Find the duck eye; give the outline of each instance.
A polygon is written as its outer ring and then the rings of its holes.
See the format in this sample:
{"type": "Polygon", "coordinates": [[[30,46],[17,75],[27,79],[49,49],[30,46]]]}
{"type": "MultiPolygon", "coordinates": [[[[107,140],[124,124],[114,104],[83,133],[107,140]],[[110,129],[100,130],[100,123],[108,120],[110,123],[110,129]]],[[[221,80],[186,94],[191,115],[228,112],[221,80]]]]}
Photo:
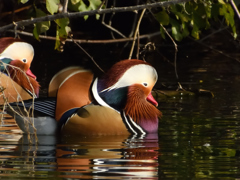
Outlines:
{"type": "Polygon", "coordinates": [[[22,59],[22,60],[25,64],[27,61],[27,59],[22,59]]]}
{"type": "Polygon", "coordinates": [[[146,88],[148,85],[147,83],[143,83],[143,84],[146,88]]]}

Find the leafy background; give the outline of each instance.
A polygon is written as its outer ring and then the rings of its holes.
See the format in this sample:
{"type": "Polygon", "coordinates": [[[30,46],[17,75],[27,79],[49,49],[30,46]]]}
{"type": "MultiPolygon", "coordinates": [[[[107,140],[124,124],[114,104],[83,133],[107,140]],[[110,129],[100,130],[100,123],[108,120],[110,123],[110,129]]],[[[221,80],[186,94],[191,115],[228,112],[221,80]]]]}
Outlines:
{"type": "MultiPolygon", "coordinates": [[[[200,36],[202,30],[210,29],[212,21],[220,21],[224,20],[224,23],[232,29],[232,35],[236,40],[237,34],[234,17],[235,13],[229,1],[217,0],[218,1],[208,0],[195,0],[189,2],[172,5],[168,7],[164,8],[154,8],[150,10],[152,16],[158,23],[162,25],[159,29],[161,33],[162,38],[166,39],[166,32],[163,27],[170,28],[171,32],[171,36],[177,41],[180,41],[188,36],[191,36],[198,40],[200,36]]],[[[70,21],[67,17],[63,19],[58,19],[53,22],[47,21],[38,23],[34,25],[33,34],[35,38],[39,40],[39,35],[47,32],[51,27],[51,23],[56,23],[56,40],[55,49],[60,50],[61,42],[60,44],[61,39],[66,39],[71,31],[70,21]]],[[[61,13],[63,8],[60,0],[46,0],[45,7],[42,5],[39,7],[35,1],[29,0],[20,0],[20,3],[25,4],[33,4],[34,9],[35,13],[35,17],[47,16],[48,14],[52,14],[61,13]]],[[[102,1],[100,0],[69,0],[67,11],[70,12],[79,12],[95,10],[101,5],[102,1]]],[[[136,1],[136,3],[140,4],[147,3],[151,3],[148,1],[136,1]]],[[[96,15],[96,21],[100,21],[100,15],[96,15]]],[[[84,20],[88,21],[88,15],[84,16],[84,20]]],[[[123,21],[119,23],[124,23],[125,19],[121,19],[123,21]]],[[[237,6],[239,3],[237,0],[236,2],[237,6]]],[[[105,6],[101,7],[104,8],[105,6]]]]}

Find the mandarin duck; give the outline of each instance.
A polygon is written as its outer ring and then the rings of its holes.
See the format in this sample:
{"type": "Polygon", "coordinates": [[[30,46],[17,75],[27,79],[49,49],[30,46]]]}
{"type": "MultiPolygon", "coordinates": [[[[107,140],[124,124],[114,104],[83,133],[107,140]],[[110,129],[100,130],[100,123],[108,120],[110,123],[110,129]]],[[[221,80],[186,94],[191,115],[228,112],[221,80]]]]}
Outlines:
{"type": "MultiPolygon", "coordinates": [[[[124,60],[117,63],[101,78],[94,78],[92,72],[90,71],[75,67],[66,69],[61,71],[54,76],[49,86],[49,93],[52,97],[41,99],[36,99],[34,103],[34,122],[37,134],[54,134],[59,130],[62,134],[91,136],[92,135],[135,135],[139,136],[156,133],[158,132],[158,118],[162,114],[156,107],[158,104],[151,94],[152,89],[157,80],[157,72],[151,65],[146,62],[139,60],[124,60]],[[50,126],[56,123],[55,127],[50,126]]],[[[24,132],[29,132],[23,122],[22,116],[16,115],[15,119],[24,132]]],[[[21,114],[26,116],[25,112],[21,110],[22,103],[18,103],[13,106],[15,110],[21,114]]],[[[25,101],[25,107],[32,107],[32,101],[25,101]]],[[[29,131],[34,133],[34,127],[29,131]]]]}
{"type": "Polygon", "coordinates": [[[6,37],[4,38],[0,38],[0,83],[1,90],[0,95],[0,104],[4,104],[6,97],[8,102],[14,102],[20,100],[24,100],[29,99],[38,95],[39,91],[39,84],[36,80],[36,76],[31,72],[30,68],[32,60],[33,60],[34,52],[33,46],[19,39],[15,39],[11,37],[6,37]]]}

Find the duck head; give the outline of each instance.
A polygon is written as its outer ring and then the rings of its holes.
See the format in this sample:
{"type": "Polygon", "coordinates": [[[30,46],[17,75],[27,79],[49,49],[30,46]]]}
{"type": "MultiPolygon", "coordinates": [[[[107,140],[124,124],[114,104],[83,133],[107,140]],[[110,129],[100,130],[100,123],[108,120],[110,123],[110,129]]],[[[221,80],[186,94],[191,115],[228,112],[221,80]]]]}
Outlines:
{"type": "Polygon", "coordinates": [[[34,92],[38,96],[40,84],[36,81],[36,76],[31,72],[30,68],[34,55],[34,51],[33,47],[29,44],[19,39],[15,39],[10,37],[0,38],[0,58],[3,62],[8,64],[7,69],[9,72],[10,77],[18,84],[28,91],[32,93],[34,92]],[[26,75],[23,73],[24,71],[26,75]]]}
{"type": "Polygon", "coordinates": [[[124,116],[131,118],[136,124],[143,128],[143,130],[149,133],[153,133],[157,132],[158,126],[158,119],[161,115],[161,113],[156,107],[158,104],[151,94],[152,89],[156,82],[158,77],[155,68],[149,64],[143,61],[139,60],[124,60],[117,63],[105,74],[103,78],[95,80],[92,87],[92,92],[94,97],[98,103],[104,106],[108,106],[120,112],[123,112],[124,116]]]}

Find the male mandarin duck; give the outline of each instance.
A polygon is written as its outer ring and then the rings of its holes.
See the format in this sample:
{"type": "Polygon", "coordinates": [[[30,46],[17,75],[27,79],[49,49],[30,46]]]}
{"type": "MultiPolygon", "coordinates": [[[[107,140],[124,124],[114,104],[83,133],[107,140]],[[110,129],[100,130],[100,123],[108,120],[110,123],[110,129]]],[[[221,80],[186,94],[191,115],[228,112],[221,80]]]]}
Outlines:
{"type": "MultiPolygon", "coordinates": [[[[93,75],[90,71],[79,68],[68,68],[55,75],[50,83],[49,93],[57,98],[36,99],[34,106],[35,118],[35,127],[37,130],[37,134],[54,134],[59,128],[62,134],[91,136],[92,135],[141,135],[157,133],[158,129],[158,118],[162,114],[156,107],[158,104],[151,94],[151,91],[157,80],[157,72],[151,65],[146,62],[139,60],[124,60],[115,64],[102,78],[93,80],[93,75]],[[57,125],[51,129],[47,121],[49,120],[52,124],[55,117],[57,125]],[[44,127],[48,128],[47,133],[44,127]]],[[[22,124],[22,117],[16,115],[16,120],[23,131],[27,133],[27,129],[22,124]]],[[[29,107],[33,104],[29,101],[24,104],[29,107]]],[[[19,106],[15,106],[15,110],[19,111],[19,106]]]]}
{"type": "Polygon", "coordinates": [[[20,100],[30,99],[33,96],[37,96],[39,91],[39,84],[36,80],[36,76],[31,72],[30,67],[34,54],[34,49],[30,44],[23,41],[19,39],[15,39],[11,37],[6,37],[4,38],[0,38],[0,71],[1,69],[0,76],[0,88],[4,89],[1,93],[0,104],[3,104],[5,100],[3,97],[3,93],[6,98],[7,98],[8,102],[12,102],[20,100]]]}

